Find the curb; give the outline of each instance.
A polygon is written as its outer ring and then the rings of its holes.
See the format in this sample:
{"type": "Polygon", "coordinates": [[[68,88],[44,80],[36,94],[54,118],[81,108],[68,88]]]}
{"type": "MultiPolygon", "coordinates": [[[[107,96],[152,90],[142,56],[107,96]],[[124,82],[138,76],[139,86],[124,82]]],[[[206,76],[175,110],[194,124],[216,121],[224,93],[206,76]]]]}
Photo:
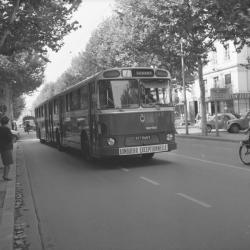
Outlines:
{"type": "Polygon", "coordinates": [[[16,180],[16,149],[17,145],[15,142],[14,146],[13,151],[14,164],[11,166],[10,170],[9,175],[12,180],[7,182],[6,183],[6,193],[4,201],[2,216],[2,221],[0,225],[0,242],[1,250],[12,250],[13,248],[14,230],[15,202],[16,180]]]}
{"type": "Polygon", "coordinates": [[[243,139],[239,138],[237,139],[235,138],[236,139],[230,138],[224,138],[219,136],[217,137],[212,137],[208,135],[209,136],[197,135],[191,135],[193,134],[188,135],[180,134],[176,134],[175,136],[176,138],[180,137],[178,138],[191,139],[205,140],[216,141],[225,141],[235,143],[241,143],[239,142],[243,139]]]}

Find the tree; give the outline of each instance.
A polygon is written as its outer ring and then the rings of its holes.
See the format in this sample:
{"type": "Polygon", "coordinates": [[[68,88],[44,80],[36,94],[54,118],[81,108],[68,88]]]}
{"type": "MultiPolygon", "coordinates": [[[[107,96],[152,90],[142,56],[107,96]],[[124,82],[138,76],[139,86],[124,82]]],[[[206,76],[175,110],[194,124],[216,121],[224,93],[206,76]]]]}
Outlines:
{"type": "Polygon", "coordinates": [[[73,30],[77,29],[79,26],[77,21],[71,21],[72,15],[77,9],[82,0],[0,0],[0,84],[8,83],[7,88],[13,88],[14,97],[33,91],[42,83],[44,76],[44,65],[48,62],[47,55],[48,49],[55,51],[59,50],[63,44],[63,37],[73,30]]]}
{"type": "Polygon", "coordinates": [[[0,56],[0,68],[1,76],[0,81],[9,83],[13,88],[14,96],[19,96],[23,94],[23,93],[27,93],[31,92],[35,89],[42,83],[45,63],[37,54],[33,54],[26,52],[21,52],[23,53],[14,54],[8,57],[6,56],[0,56]]]}
{"type": "Polygon", "coordinates": [[[221,40],[233,40],[238,50],[241,50],[244,45],[250,45],[250,2],[245,0],[214,0],[208,4],[212,5],[212,9],[215,13],[218,20],[217,25],[218,25],[217,29],[221,36],[221,40]]]}
{"type": "Polygon", "coordinates": [[[77,21],[71,22],[70,21],[72,14],[78,7],[82,0],[32,0],[28,1],[20,0],[1,0],[0,11],[0,54],[11,56],[14,52],[31,51],[35,51],[42,56],[46,53],[49,48],[57,52],[63,44],[62,38],[72,30],[76,29],[78,25],[77,21]]]}
{"type": "Polygon", "coordinates": [[[17,120],[21,114],[22,111],[25,107],[25,102],[24,97],[20,96],[19,96],[13,99],[13,116],[15,120],[17,120]]]}

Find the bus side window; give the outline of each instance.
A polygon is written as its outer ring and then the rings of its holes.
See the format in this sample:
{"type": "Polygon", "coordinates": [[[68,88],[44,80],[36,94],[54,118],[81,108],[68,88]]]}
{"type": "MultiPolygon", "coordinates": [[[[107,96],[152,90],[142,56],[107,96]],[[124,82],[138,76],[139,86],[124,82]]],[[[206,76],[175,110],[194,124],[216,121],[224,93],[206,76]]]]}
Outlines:
{"type": "Polygon", "coordinates": [[[80,103],[81,105],[81,109],[87,109],[88,107],[88,101],[89,95],[88,90],[88,86],[85,86],[81,88],[80,93],[80,95],[81,99],[80,97],[81,103],[80,103]]]}
{"type": "Polygon", "coordinates": [[[70,110],[76,110],[80,109],[80,98],[79,91],[77,90],[75,91],[74,91],[69,94],[70,100],[70,110]]]}
{"type": "Polygon", "coordinates": [[[69,103],[70,105],[69,98],[69,94],[66,94],[65,98],[66,100],[66,112],[69,111],[70,111],[70,107],[69,103]]]}
{"type": "Polygon", "coordinates": [[[54,114],[58,114],[58,100],[56,99],[55,98],[53,107],[54,113],[54,114]]]}

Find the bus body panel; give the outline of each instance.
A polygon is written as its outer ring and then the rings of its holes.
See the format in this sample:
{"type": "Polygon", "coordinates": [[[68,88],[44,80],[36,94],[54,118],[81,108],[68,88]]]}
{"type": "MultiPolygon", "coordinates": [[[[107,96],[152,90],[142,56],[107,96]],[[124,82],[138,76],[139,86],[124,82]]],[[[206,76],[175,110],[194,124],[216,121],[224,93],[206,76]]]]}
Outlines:
{"type": "Polygon", "coordinates": [[[166,97],[168,89],[157,93],[156,89],[159,83],[160,88],[164,88],[164,81],[146,81],[149,79],[170,79],[170,75],[162,71],[158,71],[150,68],[136,69],[122,68],[120,69],[112,69],[106,74],[107,71],[101,72],[72,86],[46,101],[37,107],[35,111],[37,127],[37,135],[40,140],[57,144],[67,147],[71,147],[83,150],[83,138],[87,138],[89,142],[90,155],[96,157],[142,154],[169,151],[176,149],[174,121],[174,107],[169,103],[161,102],[161,105],[144,103],[139,102],[133,107],[127,108],[115,106],[111,108],[106,108],[100,104],[99,86],[104,79],[103,84],[106,84],[102,91],[106,91],[104,96],[104,101],[109,101],[119,100],[120,90],[124,92],[123,98],[128,101],[135,96],[136,92],[129,92],[130,84],[132,89],[138,85],[138,93],[146,95],[146,90],[151,88],[155,90],[154,95],[166,97]],[[121,79],[134,79],[140,83],[136,85],[133,81],[126,80],[127,88],[122,87],[121,79]],[[111,139],[115,140],[114,145],[108,145],[107,140],[111,139]],[[114,100],[109,99],[112,89],[114,96],[114,100]]]}
{"type": "Polygon", "coordinates": [[[62,121],[62,128],[63,146],[68,146],[73,147],[79,149],[81,148],[81,134],[84,130],[89,136],[89,120],[88,111],[84,110],[77,110],[79,111],[69,112],[65,113],[65,115],[62,121]]]}
{"type": "Polygon", "coordinates": [[[167,150],[163,151],[170,151],[176,149],[176,145],[174,141],[174,136],[175,132],[173,112],[169,111],[147,111],[139,110],[141,111],[124,113],[125,112],[115,113],[109,112],[111,113],[100,114],[98,119],[98,123],[101,131],[99,131],[99,149],[96,155],[104,156],[107,155],[119,155],[119,148],[130,147],[142,146],[159,145],[168,144],[167,150]],[[113,147],[107,145],[107,138],[114,138],[116,143],[113,147]],[[172,134],[172,140],[167,140],[167,134],[172,134]]]}

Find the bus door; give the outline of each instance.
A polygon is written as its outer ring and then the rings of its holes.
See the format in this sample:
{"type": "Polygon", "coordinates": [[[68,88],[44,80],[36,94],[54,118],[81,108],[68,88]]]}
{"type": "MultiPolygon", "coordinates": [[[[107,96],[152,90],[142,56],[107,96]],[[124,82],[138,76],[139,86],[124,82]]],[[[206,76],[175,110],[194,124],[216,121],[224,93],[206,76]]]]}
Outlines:
{"type": "Polygon", "coordinates": [[[58,106],[59,110],[58,109],[59,114],[58,114],[59,116],[59,130],[60,138],[62,141],[64,134],[63,123],[65,116],[65,107],[64,96],[60,96],[59,99],[59,108],[58,106]]]}
{"type": "Polygon", "coordinates": [[[96,144],[97,141],[96,140],[97,135],[96,134],[97,131],[96,126],[96,97],[95,88],[95,84],[96,83],[92,82],[89,85],[89,127],[90,149],[91,153],[95,152],[96,144]]]}
{"type": "Polygon", "coordinates": [[[48,105],[49,117],[49,137],[50,141],[54,141],[53,130],[54,129],[53,126],[54,128],[53,123],[53,103],[51,100],[48,105]]]}
{"type": "Polygon", "coordinates": [[[45,138],[47,142],[49,139],[49,124],[48,117],[49,119],[48,110],[48,104],[47,102],[44,106],[45,120],[45,138]]]}

